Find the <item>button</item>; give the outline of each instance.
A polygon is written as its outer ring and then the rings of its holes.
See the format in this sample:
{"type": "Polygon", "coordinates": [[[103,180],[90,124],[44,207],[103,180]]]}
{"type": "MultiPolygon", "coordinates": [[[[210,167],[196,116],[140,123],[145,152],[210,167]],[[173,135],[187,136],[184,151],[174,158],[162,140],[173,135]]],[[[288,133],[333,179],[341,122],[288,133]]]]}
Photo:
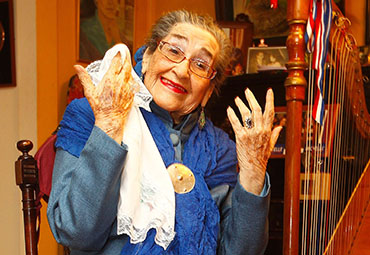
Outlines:
{"type": "Polygon", "coordinates": [[[173,144],[173,146],[177,146],[179,143],[179,136],[177,134],[173,133],[171,133],[170,136],[170,138],[173,144]]]}
{"type": "Polygon", "coordinates": [[[175,192],[181,194],[187,193],[191,191],[194,188],[195,184],[195,179],[194,175],[190,169],[184,165],[179,163],[175,163],[170,165],[167,169],[168,172],[172,182],[175,192]]]}

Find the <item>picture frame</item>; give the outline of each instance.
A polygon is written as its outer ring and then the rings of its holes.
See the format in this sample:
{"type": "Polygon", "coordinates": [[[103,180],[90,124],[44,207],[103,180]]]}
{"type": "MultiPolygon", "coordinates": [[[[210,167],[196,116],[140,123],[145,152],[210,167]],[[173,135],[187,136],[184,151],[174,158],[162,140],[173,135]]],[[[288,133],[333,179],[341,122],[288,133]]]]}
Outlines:
{"type": "Polygon", "coordinates": [[[285,106],[278,106],[280,107],[275,107],[275,114],[274,118],[273,127],[274,128],[277,126],[282,126],[283,128],[281,131],[277,141],[271,153],[271,158],[284,158],[286,153],[285,144],[286,131],[287,111],[285,106]]]}
{"type": "Polygon", "coordinates": [[[229,21],[218,21],[217,23],[229,37],[233,47],[233,50],[231,58],[230,65],[227,67],[226,74],[232,76],[241,75],[245,73],[248,56],[248,47],[252,46],[253,32],[253,24],[249,22],[229,21]]]}
{"type": "Polygon", "coordinates": [[[288,36],[289,32],[289,27],[287,19],[288,6],[287,1],[277,1],[275,8],[271,8],[271,4],[270,1],[253,1],[237,0],[233,0],[234,5],[235,7],[239,6],[238,10],[234,10],[234,17],[241,13],[247,16],[250,21],[254,24],[254,39],[284,37],[288,36]]]}
{"type": "Polygon", "coordinates": [[[248,50],[248,55],[246,73],[248,74],[269,71],[285,71],[286,69],[285,65],[289,60],[287,48],[282,46],[277,47],[250,47],[248,50]]]}
{"type": "Polygon", "coordinates": [[[0,87],[16,86],[15,55],[14,30],[13,0],[0,0],[0,87]]]}
{"type": "Polygon", "coordinates": [[[133,47],[134,13],[134,0],[125,0],[108,2],[99,0],[95,1],[91,0],[77,0],[77,60],[80,62],[90,63],[96,60],[102,59],[106,51],[118,43],[125,43],[132,53],[133,47]]]}

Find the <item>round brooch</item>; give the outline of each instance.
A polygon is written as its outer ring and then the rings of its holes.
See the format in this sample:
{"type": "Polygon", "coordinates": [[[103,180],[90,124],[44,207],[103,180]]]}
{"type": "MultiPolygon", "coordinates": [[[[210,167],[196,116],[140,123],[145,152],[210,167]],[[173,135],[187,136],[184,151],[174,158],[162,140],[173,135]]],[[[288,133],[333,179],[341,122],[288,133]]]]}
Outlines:
{"type": "Polygon", "coordinates": [[[191,191],[194,188],[195,184],[195,179],[194,175],[190,169],[184,165],[179,163],[175,163],[168,166],[167,170],[171,179],[175,192],[181,194],[187,193],[191,191]]]}

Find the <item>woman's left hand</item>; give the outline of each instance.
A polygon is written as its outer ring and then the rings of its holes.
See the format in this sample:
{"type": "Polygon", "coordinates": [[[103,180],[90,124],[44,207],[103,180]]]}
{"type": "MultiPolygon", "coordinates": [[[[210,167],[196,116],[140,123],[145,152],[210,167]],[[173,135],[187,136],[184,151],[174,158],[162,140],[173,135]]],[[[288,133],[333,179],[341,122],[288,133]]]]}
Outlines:
{"type": "Polygon", "coordinates": [[[265,175],[267,163],[273,149],[277,140],[282,127],[277,127],[272,130],[272,128],[274,117],[274,97],[272,89],[268,89],[266,97],[265,111],[263,112],[252,92],[247,88],[245,91],[246,98],[249,104],[250,109],[245,105],[239,97],[234,100],[241,114],[243,121],[249,118],[252,120],[250,128],[245,123],[241,124],[235,113],[230,106],[227,110],[227,114],[234,131],[236,140],[236,149],[240,172],[239,174],[240,182],[244,189],[256,195],[260,194],[263,188],[265,180],[265,175]]]}

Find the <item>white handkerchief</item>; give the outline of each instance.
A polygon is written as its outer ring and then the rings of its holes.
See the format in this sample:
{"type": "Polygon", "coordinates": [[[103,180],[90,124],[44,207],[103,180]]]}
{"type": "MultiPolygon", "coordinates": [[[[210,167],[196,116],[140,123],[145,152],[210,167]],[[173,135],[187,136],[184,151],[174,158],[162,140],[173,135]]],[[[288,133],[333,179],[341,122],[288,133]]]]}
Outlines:
{"type": "MultiPolygon", "coordinates": [[[[118,204],[117,219],[117,234],[128,234],[132,243],[137,243],[142,242],[146,239],[147,233],[152,227],[156,230],[155,242],[159,245],[166,249],[175,236],[174,226],[175,224],[175,195],[172,183],[160,154],[156,146],[152,136],[140,111],[139,107],[143,107],[150,112],[149,104],[152,99],[152,97],[133,69],[131,73],[135,83],[140,89],[135,93],[134,104],[128,116],[124,130],[123,141],[128,147],[128,152],[121,178],[120,195],[118,204]]],[[[130,60],[130,54],[128,48],[123,44],[118,44],[106,52],[103,60],[93,62],[86,68],[92,78],[94,84],[97,86],[107,71],[114,56],[120,51],[122,57],[122,61],[126,61],[126,55],[130,60]]]]}

